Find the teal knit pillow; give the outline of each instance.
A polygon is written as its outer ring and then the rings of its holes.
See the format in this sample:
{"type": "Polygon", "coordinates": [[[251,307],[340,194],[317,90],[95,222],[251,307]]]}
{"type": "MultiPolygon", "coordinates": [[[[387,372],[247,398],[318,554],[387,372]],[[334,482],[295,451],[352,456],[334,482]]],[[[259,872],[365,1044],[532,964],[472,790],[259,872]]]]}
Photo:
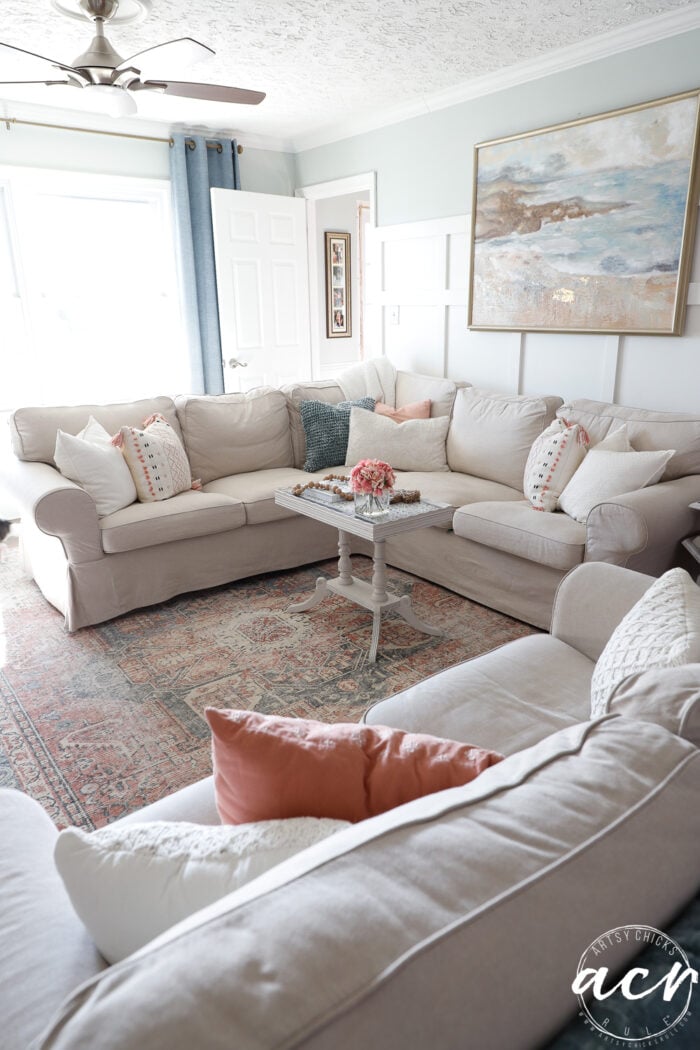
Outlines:
{"type": "Polygon", "coordinates": [[[316,400],[301,400],[300,408],[301,416],[306,438],[306,459],[303,470],[311,472],[344,464],[347,450],[351,407],[358,407],[373,411],[375,406],[375,400],[370,397],[333,404],[316,400]]]}

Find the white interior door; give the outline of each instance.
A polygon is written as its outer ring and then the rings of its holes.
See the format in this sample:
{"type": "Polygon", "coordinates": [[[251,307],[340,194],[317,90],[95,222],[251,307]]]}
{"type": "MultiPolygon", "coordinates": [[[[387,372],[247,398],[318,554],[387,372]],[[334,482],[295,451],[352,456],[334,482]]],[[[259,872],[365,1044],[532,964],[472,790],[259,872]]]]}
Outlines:
{"type": "Polygon", "coordinates": [[[312,375],[309,324],[309,290],[305,200],[291,197],[223,189],[211,189],[216,266],[225,384],[227,391],[240,391],[267,384],[276,386],[312,375]]]}

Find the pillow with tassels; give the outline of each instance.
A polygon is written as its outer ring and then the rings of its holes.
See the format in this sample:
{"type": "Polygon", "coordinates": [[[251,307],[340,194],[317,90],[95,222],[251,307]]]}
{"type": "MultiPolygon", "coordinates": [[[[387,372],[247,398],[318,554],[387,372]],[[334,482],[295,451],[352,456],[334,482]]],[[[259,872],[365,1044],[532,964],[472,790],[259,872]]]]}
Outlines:
{"type": "Polygon", "coordinates": [[[192,480],[189,462],[183,445],[174,429],[162,415],[156,414],[144,420],[143,429],[124,425],[111,442],[121,450],[133,478],[139,502],[151,502],[162,501],[191,488],[201,489],[201,482],[192,480]]]}
{"type": "Polygon", "coordinates": [[[534,440],[529,453],[524,472],[523,489],[525,497],[529,499],[534,509],[551,513],[557,509],[559,497],[585,457],[590,442],[586,430],[579,424],[570,424],[564,419],[557,418],[534,440]]]}

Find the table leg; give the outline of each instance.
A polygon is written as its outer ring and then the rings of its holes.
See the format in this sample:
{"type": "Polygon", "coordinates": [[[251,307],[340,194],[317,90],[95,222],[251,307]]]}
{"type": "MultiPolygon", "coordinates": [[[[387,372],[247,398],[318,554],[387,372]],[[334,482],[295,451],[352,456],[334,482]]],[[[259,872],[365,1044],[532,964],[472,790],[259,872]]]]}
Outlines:
{"type": "Polygon", "coordinates": [[[352,577],[352,566],[350,554],[350,545],[349,534],[339,529],[338,538],[338,546],[339,556],[338,569],[339,573],[338,580],[341,585],[346,586],[351,586],[353,582],[352,577]]]}
{"type": "Polygon", "coordinates": [[[443,631],[426,623],[417,616],[413,609],[410,595],[404,595],[397,604],[392,609],[399,615],[411,626],[423,633],[436,636],[442,635],[443,631]]]}
{"type": "Polygon", "coordinates": [[[287,612],[295,612],[306,611],[315,608],[330,592],[327,587],[327,580],[323,576],[317,579],[314,593],[307,599],[287,606],[287,612]]]}
{"type": "Polygon", "coordinates": [[[380,630],[381,616],[381,609],[375,609],[373,616],[373,624],[370,648],[368,658],[368,663],[375,663],[376,661],[380,630]]]}
{"type": "Polygon", "coordinates": [[[373,624],[371,642],[368,659],[371,664],[376,662],[380,630],[382,605],[388,601],[389,597],[387,593],[386,586],[385,540],[375,540],[374,545],[372,587],[371,597],[373,606],[373,624]]]}
{"type": "Polygon", "coordinates": [[[388,599],[386,588],[385,542],[385,540],[375,540],[374,545],[373,565],[372,588],[372,599],[376,604],[384,604],[388,599]]]}

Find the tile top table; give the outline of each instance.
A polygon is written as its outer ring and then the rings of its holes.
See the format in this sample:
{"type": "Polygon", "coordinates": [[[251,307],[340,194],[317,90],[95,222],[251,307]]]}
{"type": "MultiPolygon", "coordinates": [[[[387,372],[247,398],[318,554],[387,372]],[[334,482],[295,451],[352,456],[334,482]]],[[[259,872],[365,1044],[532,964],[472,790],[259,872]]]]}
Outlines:
{"type": "Polygon", "coordinates": [[[446,504],[425,501],[391,504],[387,514],[373,518],[356,516],[354,503],[350,501],[322,502],[317,499],[294,495],[290,488],[275,491],[275,501],[278,505],[337,528],[339,553],[338,576],[329,580],[323,577],[317,580],[314,593],[307,600],[291,605],[287,610],[291,612],[302,612],[313,608],[330,594],[340,595],[373,612],[372,637],[368,659],[371,664],[376,661],[382,611],[396,611],[409,625],[424,633],[439,636],[439,630],[419,619],[413,610],[410,595],[396,596],[386,590],[385,540],[389,537],[419,528],[451,523],[454,510],[446,504]],[[374,546],[372,583],[353,577],[350,553],[349,534],[369,540],[374,546]]]}

